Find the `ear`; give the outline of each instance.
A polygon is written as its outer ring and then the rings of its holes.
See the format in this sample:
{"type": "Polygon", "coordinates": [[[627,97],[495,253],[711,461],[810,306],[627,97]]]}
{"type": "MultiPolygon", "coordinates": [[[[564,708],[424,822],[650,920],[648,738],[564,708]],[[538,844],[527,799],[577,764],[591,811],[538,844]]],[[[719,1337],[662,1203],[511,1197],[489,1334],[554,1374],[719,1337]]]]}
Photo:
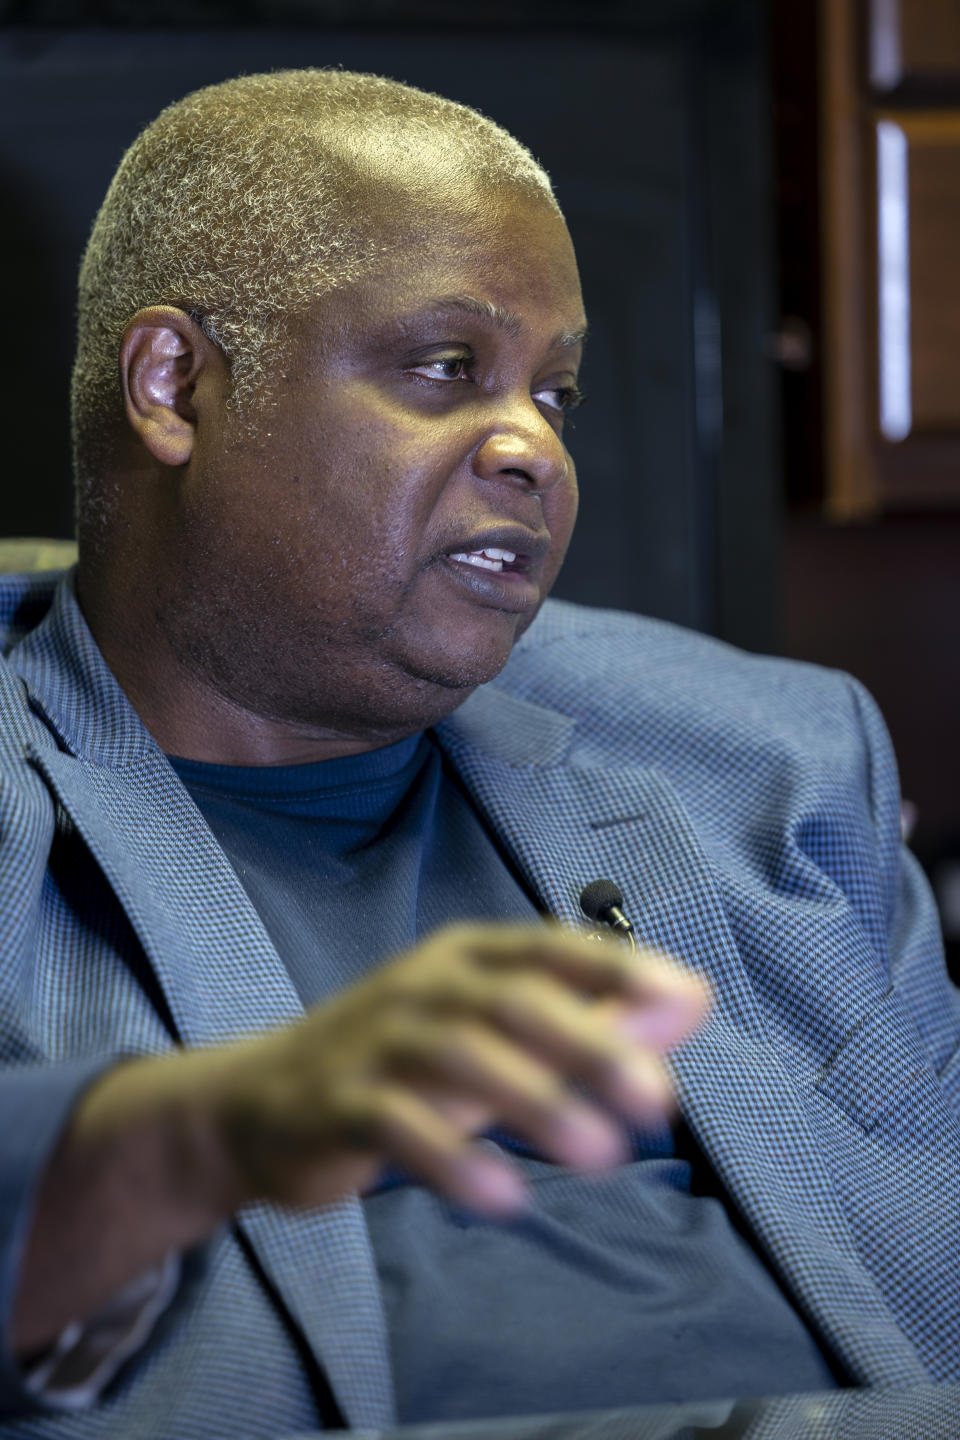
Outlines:
{"type": "Polygon", "coordinates": [[[201,377],[225,378],[226,362],[218,347],[207,337],[200,325],[185,312],[173,306],[154,306],[138,311],[127,324],[121,343],[120,363],[126,415],[131,426],[150,454],[163,465],[180,466],[187,464],[192,455],[198,418],[197,389],[201,377]]]}

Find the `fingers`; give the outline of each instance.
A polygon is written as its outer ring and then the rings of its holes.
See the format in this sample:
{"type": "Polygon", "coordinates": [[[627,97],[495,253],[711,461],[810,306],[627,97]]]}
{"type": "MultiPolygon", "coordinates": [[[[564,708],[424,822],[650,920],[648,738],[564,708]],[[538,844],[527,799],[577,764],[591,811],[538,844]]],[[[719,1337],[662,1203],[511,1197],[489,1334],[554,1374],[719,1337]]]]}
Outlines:
{"type": "Polygon", "coordinates": [[[670,1107],[671,1091],[659,1053],[682,1040],[703,1019],[709,1001],[705,987],[670,961],[546,925],[457,927],[442,931],[315,1011],[300,1025],[264,1038],[244,1066],[241,1105],[231,1107],[244,1120],[227,1137],[241,1167],[263,1197],[297,1195],[299,1174],[318,1203],[342,1191],[342,1175],[359,1173],[364,1155],[372,1162],[392,1161],[443,1193],[488,1214],[507,1213],[521,1202],[522,1183],[502,1158],[472,1144],[468,1137],[495,1123],[509,1128],[554,1162],[580,1169],[602,1168],[622,1161],[626,1141],[616,1118],[642,1122],[661,1118],[670,1107]]]}
{"type": "Polygon", "coordinates": [[[498,973],[528,969],[551,974],[563,984],[580,992],[620,999],[636,1013],[630,1036],[664,1048],[681,1041],[701,1023],[709,1006],[709,992],[704,983],[668,958],[642,949],[634,952],[616,938],[588,937],[547,922],[538,926],[492,928],[465,934],[476,965],[498,973]]]}
{"type": "Polygon", "coordinates": [[[429,1104],[410,1092],[386,1086],[358,1088],[341,1096],[341,1116],[344,1136],[350,1135],[361,1147],[388,1156],[411,1174],[453,1200],[490,1217],[511,1216],[526,1207],[527,1193],[523,1180],[503,1154],[469,1142],[453,1124],[429,1104]]]}
{"type": "Polygon", "coordinates": [[[480,1114],[513,1130],[554,1162],[584,1169],[605,1168],[624,1159],[624,1144],[619,1127],[603,1112],[571,1091],[560,1073],[531,1056],[506,1039],[471,1022],[455,1023],[419,1022],[397,1031],[392,1045],[391,1066],[393,1078],[414,1084],[432,1100],[439,1095],[448,1114],[466,1113],[476,1118],[475,1102],[481,1102],[480,1114]],[[469,1103],[466,1112],[456,1101],[461,1097],[469,1103]]]}
{"type": "Polygon", "coordinates": [[[633,953],[619,941],[594,939],[547,924],[518,927],[454,928],[436,933],[422,949],[411,953],[393,975],[401,984],[400,994],[436,1013],[481,1013],[506,1031],[553,1054],[554,1045],[581,1032],[587,1049],[578,1061],[578,1074],[590,1069],[589,1045],[600,1046],[595,1061],[602,1063],[606,1047],[618,1039],[624,1050],[631,1044],[662,1050],[682,1041],[703,1021],[709,1005],[709,990],[700,979],[680,969],[676,962],[646,951],[633,953]],[[585,996],[597,997],[592,1008],[583,1004],[585,996]]]}
{"type": "Polygon", "coordinates": [[[568,991],[548,975],[522,973],[518,975],[490,974],[471,970],[449,977],[438,1011],[448,1021],[455,1017],[481,1020],[516,1043],[510,1053],[527,1053],[546,1063],[553,1072],[582,1081],[614,1110],[634,1121],[662,1114],[672,1098],[666,1074],[655,1059],[623,1032],[623,1017],[568,991]]]}

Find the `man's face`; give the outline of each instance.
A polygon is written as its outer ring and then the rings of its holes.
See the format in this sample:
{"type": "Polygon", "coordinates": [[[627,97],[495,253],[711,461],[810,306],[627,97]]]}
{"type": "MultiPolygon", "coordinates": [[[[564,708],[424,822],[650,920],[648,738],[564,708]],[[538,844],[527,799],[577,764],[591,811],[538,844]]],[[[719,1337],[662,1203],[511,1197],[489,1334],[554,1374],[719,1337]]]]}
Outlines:
{"type": "Polygon", "coordinates": [[[229,414],[221,433],[202,428],[178,501],[177,576],[161,603],[161,622],[181,655],[224,695],[259,714],[303,725],[387,736],[434,722],[502,668],[518,635],[530,624],[558,573],[577,513],[575,471],[562,439],[564,413],[574,400],[584,318],[573,251],[563,222],[544,200],[467,192],[468,199],[425,222],[403,216],[389,259],[376,276],[327,296],[293,326],[293,346],[272,385],[272,400],[252,437],[232,436],[229,414]]]}

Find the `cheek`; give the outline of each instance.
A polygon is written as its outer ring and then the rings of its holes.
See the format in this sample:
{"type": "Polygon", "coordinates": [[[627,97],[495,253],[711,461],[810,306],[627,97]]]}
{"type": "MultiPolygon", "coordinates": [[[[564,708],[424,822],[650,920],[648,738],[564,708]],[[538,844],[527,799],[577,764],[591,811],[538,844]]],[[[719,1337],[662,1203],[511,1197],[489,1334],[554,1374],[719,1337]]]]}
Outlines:
{"type": "Polygon", "coordinates": [[[345,406],[333,425],[324,426],[315,436],[311,485],[317,510],[350,548],[362,551],[371,545],[377,554],[384,548],[397,557],[417,547],[418,537],[426,529],[452,465],[450,440],[418,416],[414,424],[406,410],[382,401],[378,402],[345,406]]]}
{"type": "Polygon", "coordinates": [[[564,559],[574,528],[578,511],[579,499],[576,476],[571,462],[570,472],[566,481],[549,492],[543,499],[544,518],[551,533],[552,543],[549,562],[550,570],[550,584],[555,579],[564,559]]]}

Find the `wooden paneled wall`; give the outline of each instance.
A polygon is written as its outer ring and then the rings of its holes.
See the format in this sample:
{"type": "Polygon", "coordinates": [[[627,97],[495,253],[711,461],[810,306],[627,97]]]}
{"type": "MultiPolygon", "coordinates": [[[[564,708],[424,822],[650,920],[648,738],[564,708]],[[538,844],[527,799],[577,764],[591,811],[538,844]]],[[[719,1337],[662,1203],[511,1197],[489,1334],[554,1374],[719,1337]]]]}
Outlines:
{"type": "Polygon", "coordinates": [[[777,107],[781,338],[804,334],[807,345],[782,354],[784,451],[788,496],[783,578],[783,652],[848,670],[865,682],[881,704],[900,760],[904,791],[920,811],[915,846],[932,869],[946,857],[960,858],[960,527],[960,5],[954,0],[821,0],[817,7],[772,2],[773,86],[777,107]]]}
{"type": "Polygon", "coordinates": [[[820,109],[824,288],[824,363],[826,434],[825,508],[828,515],[841,520],[921,508],[960,508],[960,387],[956,380],[960,348],[960,6],[950,0],[820,0],[820,109]]]}

